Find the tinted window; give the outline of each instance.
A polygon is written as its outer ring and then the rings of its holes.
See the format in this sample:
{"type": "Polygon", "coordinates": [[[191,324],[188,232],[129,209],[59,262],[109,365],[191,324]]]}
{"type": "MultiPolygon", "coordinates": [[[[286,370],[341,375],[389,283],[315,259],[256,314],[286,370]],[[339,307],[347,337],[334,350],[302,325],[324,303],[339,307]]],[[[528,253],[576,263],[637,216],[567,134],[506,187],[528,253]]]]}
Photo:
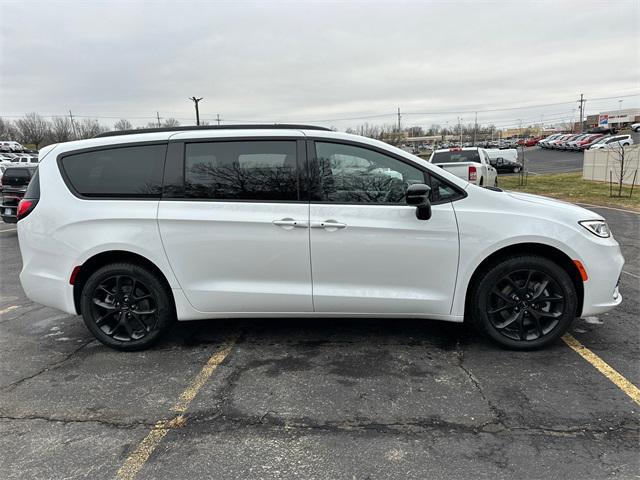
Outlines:
{"type": "Polygon", "coordinates": [[[341,203],[367,203],[404,204],[407,185],[425,182],[425,176],[421,170],[399,160],[369,149],[348,145],[316,142],[316,158],[312,166],[312,177],[314,181],[312,187],[312,200],[341,203]]]}
{"type": "Polygon", "coordinates": [[[433,157],[432,163],[447,163],[470,162],[481,163],[479,154],[477,150],[468,150],[464,151],[452,151],[436,152],[433,157]]]}
{"type": "Polygon", "coordinates": [[[159,197],[161,193],[162,178],[166,148],[166,145],[147,145],[142,146],[115,148],[75,154],[62,158],[62,166],[70,182],[77,192],[84,196],[107,197],[159,197]]]}
{"type": "Polygon", "coordinates": [[[27,189],[25,193],[24,198],[31,199],[40,199],[40,190],[39,177],[38,170],[36,170],[28,185],[27,189]]]}
{"type": "Polygon", "coordinates": [[[445,202],[449,202],[462,197],[461,193],[449,184],[432,175],[427,174],[429,178],[429,184],[431,188],[430,199],[432,203],[445,202]]]}
{"type": "Polygon", "coordinates": [[[10,176],[15,178],[28,179],[30,178],[31,174],[30,170],[26,168],[11,168],[6,170],[5,175],[10,176]]]}
{"type": "Polygon", "coordinates": [[[188,143],[185,148],[185,196],[191,198],[230,200],[298,201],[298,179],[295,141],[247,141],[245,142],[222,142],[188,143]]]}

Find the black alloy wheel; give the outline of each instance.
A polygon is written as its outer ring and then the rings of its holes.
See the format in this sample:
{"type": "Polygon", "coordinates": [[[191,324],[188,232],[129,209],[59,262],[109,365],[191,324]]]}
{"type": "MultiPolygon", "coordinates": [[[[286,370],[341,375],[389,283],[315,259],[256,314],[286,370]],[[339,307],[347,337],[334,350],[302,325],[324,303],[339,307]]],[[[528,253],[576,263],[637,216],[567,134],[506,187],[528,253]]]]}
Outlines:
{"type": "Polygon", "coordinates": [[[92,273],[87,280],[82,291],[81,304],[82,314],[86,325],[98,340],[110,347],[121,350],[139,350],[151,346],[168,330],[175,319],[175,310],[170,289],[159,275],[138,264],[123,262],[104,266],[92,273]]]}
{"type": "Polygon", "coordinates": [[[125,275],[115,275],[104,279],[94,290],[92,297],[92,316],[96,325],[105,335],[122,342],[129,342],[142,339],[155,329],[158,319],[158,313],[157,302],[150,290],[144,283],[131,276],[125,275]]]}
{"type": "Polygon", "coordinates": [[[558,319],[564,314],[565,302],[563,292],[558,285],[549,275],[534,269],[525,269],[510,273],[501,278],[490,292],[490,297],[487,303],[486,312],[494,328],[507,338],[520,341],[535,340],[543,337],[555,328],[558,324],[558,319]]]}
{"type": "Polygon", "coordinates": [[[469,312],[474,325],[483,333],[504,347],[519,350],[535,349],[545,346],[555,341],[567,331],[576,316],[577,308],[577,298],[576,289],[568,272],[554,261],[538,255],[523,255],[503,259],[489,266],[475,283],[470,297],[469,312]]]}

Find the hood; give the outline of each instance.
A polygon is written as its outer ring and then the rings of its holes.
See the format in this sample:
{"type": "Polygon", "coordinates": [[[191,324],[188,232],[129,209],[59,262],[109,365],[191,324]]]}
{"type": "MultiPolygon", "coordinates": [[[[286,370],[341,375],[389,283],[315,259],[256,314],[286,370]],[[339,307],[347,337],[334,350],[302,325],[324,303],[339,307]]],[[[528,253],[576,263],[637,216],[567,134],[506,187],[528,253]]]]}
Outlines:
{"type": "Polygon", "coordinates": [[[521,203],[521,207],[528,206],[540,211],[541,216],[556,216],[565,220],[573,220],[577,221],[586,220],[594,220],[598,219],[605,220],[602,216],[592,211],[568,202],[563,201],[537,195],[510,191],[505,193],[514,200],[516,204],[521,203]],[[537,208],[537,206],[544,207],[544,210],[537,208]]]}

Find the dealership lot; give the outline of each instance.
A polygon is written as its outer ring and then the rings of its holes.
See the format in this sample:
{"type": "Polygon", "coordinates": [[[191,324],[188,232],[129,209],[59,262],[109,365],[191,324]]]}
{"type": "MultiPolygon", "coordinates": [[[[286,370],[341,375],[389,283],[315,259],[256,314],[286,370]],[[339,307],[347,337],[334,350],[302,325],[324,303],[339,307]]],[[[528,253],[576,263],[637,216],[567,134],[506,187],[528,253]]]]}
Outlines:
{"type": "MultiPolygon", "coordinates": [[[[81,319],[30,303],[18,283],[20,264],[15,225],[1,225],[0,350],[0,467],[2,478],[113,478],[124,465],[119,478],[237,478],[461,478],[473,474],[473,478],[632,478],[640,467],[637,452],[640,422],[640,405],[563,342],[540,352],[519,353],[500,350],[460,325],[408,320],[255,320],[184,323],[176,326],[168,339],[155,349],[137,353],[119,353],[103,347],[86,330],[81,319]],[[209,370],[204,366],[222,349],[209,370]],[[160,429],[155,422],[174,420],[160,429]]],[[[622,306],[603,317],[577,321],[571,334],[634,385],[640,385],[640,304],[640,215],[611,209],[595,209],[607,218],[627,260],[621,282],[622,306]]]]}

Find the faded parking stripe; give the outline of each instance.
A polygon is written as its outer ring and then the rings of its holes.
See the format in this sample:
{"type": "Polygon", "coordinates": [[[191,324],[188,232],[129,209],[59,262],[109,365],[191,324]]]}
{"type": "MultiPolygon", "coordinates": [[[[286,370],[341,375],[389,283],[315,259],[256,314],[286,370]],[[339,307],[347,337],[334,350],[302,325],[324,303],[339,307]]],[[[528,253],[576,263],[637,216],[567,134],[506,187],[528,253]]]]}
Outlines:
{"type": "Polygon", "coordinates": [[[162,440],[171,429],[184,425],[184,419],[183,414],[202,387],[218,367],[230,353],[237,339],[237,335],[224,344],[222,348],[214,353],[203,367],[195,378],[183,392],[176,403],[171,407],[171,411],[178,413],[176,417],[170,420],[159,421],[142,441],[138,445],[132,454],[128,457],[123,465],[118,471],[116,477],[121,480],[133,480],[162,440]]]}
{"type": "Polygon", "coordinates": [[[15,309],[19,308],[19,306],[13,305],[14,306],[10,306],[2,310],[0,310],[0,315],[7,313],[15,309]]]}
{"type": "Polygon", "coordinates": [[[626,394],[640,406],[640,389],[633,384],[622,375],[610,366],[599,357],[570,334],[565,334],[562,338],[565,343],[599,371],[626,394]]]}

